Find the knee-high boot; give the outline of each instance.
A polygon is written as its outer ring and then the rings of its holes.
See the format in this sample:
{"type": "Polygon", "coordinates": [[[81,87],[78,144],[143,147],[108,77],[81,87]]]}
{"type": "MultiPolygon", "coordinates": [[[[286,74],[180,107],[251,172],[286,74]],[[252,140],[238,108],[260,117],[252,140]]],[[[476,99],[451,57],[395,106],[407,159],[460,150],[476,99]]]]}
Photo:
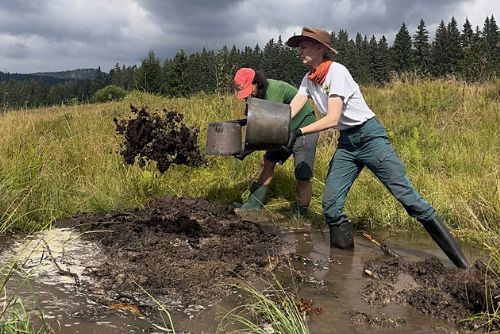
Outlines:
{"type": "Polygon", "coordinates": [[[469,265],[458,243],[440,219],[436,216],[435,218],[425,221],[420,221],[425,229],[437,244],[444,252],[448,257],[457,267],[462,268],[468,268],[469,265]]]}

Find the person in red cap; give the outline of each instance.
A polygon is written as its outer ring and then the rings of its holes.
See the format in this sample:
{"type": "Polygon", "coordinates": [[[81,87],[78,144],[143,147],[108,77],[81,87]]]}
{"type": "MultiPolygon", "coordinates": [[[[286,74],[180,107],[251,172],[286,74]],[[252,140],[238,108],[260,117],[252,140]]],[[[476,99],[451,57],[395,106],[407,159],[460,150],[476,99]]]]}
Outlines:
{"type": "Polygon", "coordinates": [[[332,60],[331,53],[338,53],[331,45],[329,33],[321,29],[304,27],[301,34],[288,38],[287,45],[298,49],[299,56],[303,63],[312,69],[303,78],[297,94],[290,103],[293,118],[311,97],[323,117],[315,122],[299,128],[290,136],[289,145],[293,145],[294,139],[331,128],[339,130],[340,134],[336,150],[330,162],[323,195],[323,209],[325,220],[329,227],[331,247],[347,249],[354,247],[353,227],[344,210],[344,204],[349,190],[364,167],[368,168],[403,206],[408,213],[419,221],[435,241],[457,267],[467,268],[468,264],[458,244],[438,216],[435,210],[414,188],[408,178],[403,163],[389,142],[387,133],[365,101],[358,85],[354,80],[346,67],[332,60]]]}
{"type": "MultiPolygon", "coordinates": [[[[316,148],[319,133],[313,133],[305,136],[291,144],[289,150],[267,151],[264,156],[260,166],[260,171],[256,181],[250,186],[250,195],[244,203],[234,203],[235,206],[244,209],[261,209],[265,200],[268,188],[272,181],[276,164],[282,164],[293,154],[295,167],[294,172],[296,180],[296,194],[297,200],[295,213],[303,218],[307,213],[312,195],[312,187],[311,180],[313,173],[316,148]]],[[[285,82],[266,78],[262,72],[247,68],[240,68],[235,75],[233,81],[239,99],[246,99],[250,96],[275,102],[289,104],[297,92],[296,88],[285,82]]],[[[309,104],[304,104],[291,120],[290,130],[294,131],[299,128],[314,123],[316,119],[313,109],[309,104]]],[[[239,158],[243,159],[245,155],[239,158]]]]}

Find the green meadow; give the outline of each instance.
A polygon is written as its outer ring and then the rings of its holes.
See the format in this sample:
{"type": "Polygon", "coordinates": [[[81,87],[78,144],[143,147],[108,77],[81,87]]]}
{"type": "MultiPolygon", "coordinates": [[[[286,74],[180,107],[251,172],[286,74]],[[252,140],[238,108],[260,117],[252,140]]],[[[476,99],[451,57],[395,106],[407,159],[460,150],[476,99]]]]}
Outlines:
{"type": "MultiPolygon", "coordinates": [[[[107,212],[120,209],[141,207],[149,200],[166,194],[205,198],[216,203],[229,204],[245,195],[245,190],[256,175],[263,152],[254,153],[242,162],[231,157],[208,156],[206,165],[196,168],[173,166],[164,174],[159,173],[152,163],[143,167],[125,165],[119,152],[124,139],[115,134],[114,116],[120,119],[131,117],[130,104],[159,112],[164,109],[183,113],[186,125],[200,128],[199,139],[201,150],[205,145],[207,123],[243,117],[243,104],[231,95],[198,95],[188,98],[171,99],[133,91],[120,102],[12,111],[0,115],[0,233],[19,230],[28,231],[48,228],[54,220],[80,213],[107,212]]],[[[500,244],[500,137],[500,80],[474,85],[454,80],[398,80],[384,87],[366,86],[362,88],[366,101],[386,128],[393,144],[405,163],[410,179],[423,196],[430,201],[449,226],[459,237],[487,244],[500,244]]],[[[409,229],[420,227],[366,169],[351,189],[345,208],[356,225],[372,228],[409,229]]],[[[270,214],[281,214],[277,224],[296,223],[308,224],[308,220],[297,222],[290,212],[295,199],[293,165],[291,161],[278,167],[266,207],[270,214]]],[[[328,164],[335,149],[337,133],[333,130],[321,133],[313,182],[312,223],[321,224],[321,200],[328,164]]]]}

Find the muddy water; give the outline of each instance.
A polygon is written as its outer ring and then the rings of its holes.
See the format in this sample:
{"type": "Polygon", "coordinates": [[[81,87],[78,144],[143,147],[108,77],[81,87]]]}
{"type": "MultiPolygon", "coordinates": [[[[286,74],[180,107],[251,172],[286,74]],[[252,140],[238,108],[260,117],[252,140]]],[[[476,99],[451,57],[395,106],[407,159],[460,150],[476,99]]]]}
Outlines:
{"type": "MultiPolygon", "coordinates": [[[[329,234],[316,231],[297,230],[288,232],[286,238],[296,242],[297,246],[296,253],[303,256],[303,267],[311,276],[311,281],[318,281],[327,287],[321,291],[314,285],[306,286],[301,292],[301,296],[313,300],[316,306],[322,307],[323,311],[319,316],[313,316],[309,323],[312,333],[332,333],[332,327],[338,333],[455,333],[454,328],[447,322],[423,314],[407,306],[392,304],[385,307],[374,307],[367,304],[362,298],[362,291],[367,282],[367,278],[363,276],[363,269],[366,262],[381,256],[381,251],[377,246],[360,236],[355,239],[355,249],[348,251],[344,250],[330,249],[327,243],[329,234]]],[[[441,251],[435,246],[426,234],[402,234],[390,236],[386,234],[373,232],[377,239],[386,242],[399,256],[409,260],[419,260],[435,256],[439,258],[446,264],[452,266],[441,251]]],[[[407,275],[398,278],[397,289],[409,288],[417,285],[411,276],[407,275]]],[[[472,258],[471,250],[466,249],[466,257],[472,258]]]]}
{"type": "MultiPolygon", "coordinates": [[[[321,314],[312,316],[309,322],[311,333],[419,333],[458,333],[450,323],[425,315],[407,306],[393,304],[383,307],[370,306],[363,300],[361,292],[368,279],[363,276],[364,263],[381,255],[381,251],[377,246],[360,236],[356,236],[354,251],[331,250],[327,243],[328,234],[318,230],[300,229],[283,230],[284,239],[292,245],[294,265],[304,273],[306,283],[300,289],[300,297],[313,300],[315,305],[323,310],[321,314]]],[[[73,277],[59,274],[50,258],[43,260],[47,251],[38,249],[32,252],[32,259],[23,261],[26,268],[30,268],[30,286],[25,284],[20,293],[28,308],[33,309],[37,305],[42,309],[47,320],[58,333],[164,333],[164,325],[157,314],[144,315],[134,312],[134,308],[102,306],[98,299],[82,293],[82,288],[76,287],[73,277]],[[39,261],[37,270],[33,270],[35,261],[39,261]]],[[[82,241],[66,229],[54,229],[50,235],[44,234],[43,238],[50,247],[52,256],[63,270],[78,273],[82,284],[92,284],[81,269],[80,261],[95,257],[97,246],[82,241]]],[[[203,305],[198,307],[197,312],[188,314],[173,311],[172,316],[177,333],[215,333],[221,317],[228,310],[235,306],[234,295],[215,305],[203,305]]],[[[397,234],[390,236],[372,232],[376,238],[387,243],[399,256],[409,260],[417,260],[436,256],[448,265],[452,265],[426,234],[397,234]]],[[[397,288],[403,289],[416,284],[410,276],[401,276],[397,288]]],[[[8,292],[14,290],[24,279],[17,275],[7,285],[8,292]]],[[[469,249],[465,249],[466,256],[472,260],[476,255],[469,249]]]]}

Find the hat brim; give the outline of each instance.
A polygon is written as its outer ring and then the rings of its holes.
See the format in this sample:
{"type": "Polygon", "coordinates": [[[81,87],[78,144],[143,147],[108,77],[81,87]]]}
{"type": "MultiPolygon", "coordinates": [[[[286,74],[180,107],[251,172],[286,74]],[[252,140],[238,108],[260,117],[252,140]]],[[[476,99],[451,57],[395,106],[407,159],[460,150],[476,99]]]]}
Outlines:
{"type": "Polygon", "coordinates": [[[299,47],[300,42],[305,41],[311,41],[319,43],[323,45],[333,52],[333,53],[338,54],[338,51],[333,48],[329,45],[322,42],[314,38],[307,36],[301,35],[297,35],[289,38],[286,43],[288,46],[294,48],[299,47]]]}
{"type": "Polygon", "coordinates": [[[249,86],[243,89],[238,91],[237,94],[237,98],[240,99],[245,99],[251,95],[253,89],[253,85],[251,83],[249,86]]]}

